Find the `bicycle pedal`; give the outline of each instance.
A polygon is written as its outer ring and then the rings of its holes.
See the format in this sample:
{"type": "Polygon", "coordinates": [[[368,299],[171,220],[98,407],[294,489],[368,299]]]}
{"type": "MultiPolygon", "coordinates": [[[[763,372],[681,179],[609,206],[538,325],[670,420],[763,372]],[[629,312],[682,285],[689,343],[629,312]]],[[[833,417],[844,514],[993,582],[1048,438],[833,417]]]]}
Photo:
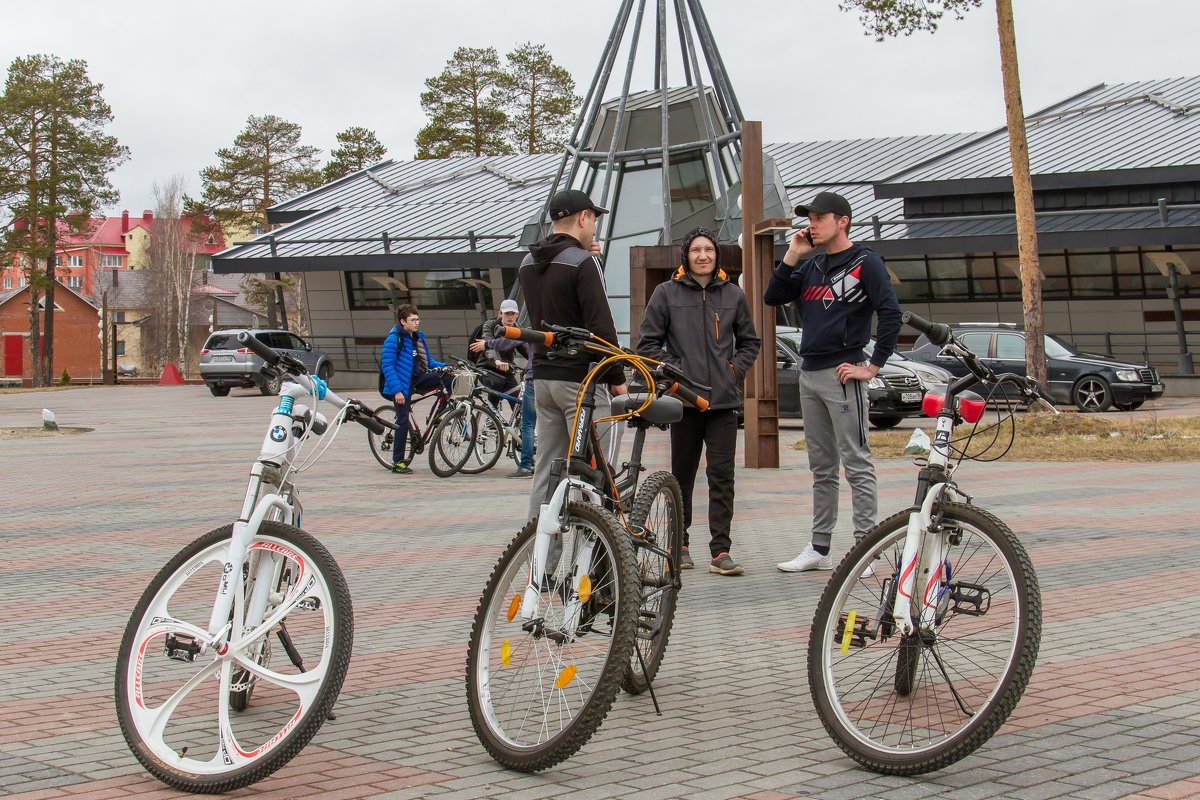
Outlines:
{"type": "Polygon", "coordinates": [[[990,606],[990,591],[985,586],[963,582],[957,582],[952,584],[950,593],[951,609],[954,613],[975,616],[981,616],[987,613],[990,606]]]}
{"type": "Polygon", "coordinates": [[[168,658],[187,663],[194,662],[201,649],[201,645],[194,637],[187,634],[168,634],[165,639],[164,646],[164,655],[168,658]]]}
{"type": "MultiPolygon", "coordinates": [[[[849,647],[862,648],[867,647],[867,639],[876,639],[876,632],[871,627],[871,620],[862,616],[856,616],[849,643],[849,647]]],[[[832,640],[838,647],[842,645],[845,632],[846,616],[842,614],[832,640]]]]}

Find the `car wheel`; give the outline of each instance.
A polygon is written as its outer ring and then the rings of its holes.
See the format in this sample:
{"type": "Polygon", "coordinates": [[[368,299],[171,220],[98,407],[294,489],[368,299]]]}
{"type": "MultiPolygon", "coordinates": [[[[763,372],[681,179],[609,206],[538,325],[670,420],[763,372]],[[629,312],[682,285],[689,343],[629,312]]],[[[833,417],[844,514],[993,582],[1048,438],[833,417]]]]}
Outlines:
{"type": "Polygon", "coordinates": [[[328,382],[333,370],[327,362],[321,364],[317,372],[318,377],[323,381],[328,382]]]}
{"type": "Polygon", "coordinates": [[[1144,403],[1143,399],[1126,403],[1114,403],[1114,405],[1118,410],[1129,412],[1134,411],[1141,407],[1144,403]]]}
{"type": "Polygon", "coordinates": [[[215,385],[210,385],[209,388],[212,395],[218,397],[228,396],[230,392],[230,387],[222,385],[221,386],[215,385]]]}
{"type": "Polygon", "coordinates": [[[1072,400],[1081,412],[1102,412],[1108,409],[1112,402],[1111,390],[1107,381],[1099,376],[1090,375],[1082,378],[1074,385],[1072,392],[1072,400]]]}
{"type": "Polygon", "coordinates": [[[258,385],[261,394],[265,396],[271,396],[278,395],[282,384],[282,378],[277,375],[270,378],[263,378],[258,385]]]}
{"type": "Polygon", "coordinates": [[[902,417],[868,417],[871,425],[880,430],[886,430],[896,427],[901,421],[902,417]]]}

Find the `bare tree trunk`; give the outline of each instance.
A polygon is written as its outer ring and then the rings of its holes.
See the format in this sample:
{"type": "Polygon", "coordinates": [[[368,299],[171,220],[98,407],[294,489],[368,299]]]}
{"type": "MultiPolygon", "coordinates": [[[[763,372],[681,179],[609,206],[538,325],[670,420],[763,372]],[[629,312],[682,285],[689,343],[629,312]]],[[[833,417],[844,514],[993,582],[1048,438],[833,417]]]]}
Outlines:
{"type": "Polygon", "coordinates": [[[196,249],[191,232],[185,228],[186,223],[182,218],[184,183],[182,176],[175,175],[162,185],[154,184],[156,207],[151,239],[149,268],[154,271],[152,281],[155,340],[155,356],[160,364],[175,363],[186,372],[186,364],[193,270],[196,249]]]}
{"type": "Polygon", "coordinates": [[[49,172],[47,201],[49,212],[45,215],[46,235],[48,253],[45,298],[43,376],[43,386],[53,386],[56,381],[53,366],[55,314],[54,310],[55,280],[58,214],[59,152],[59,115],[57,109],[51,113],[50,128],[50,154],[48,164],[49,172]]]}
{"type": "Polygon", "coordinates": [[[1036,379],[1043,388],[1047,387],[1046,361],[1043,330],[1042,287],[1037,238],[1035,210],[1029,163],[1028,147],[1021,94],[1014,24],[1011,0],[996,0],[997,17],[1004,91],[1011,155],[1023,307],[1023,318],[1026,337],[1026,365],[1028,375],[1036,379]]]}

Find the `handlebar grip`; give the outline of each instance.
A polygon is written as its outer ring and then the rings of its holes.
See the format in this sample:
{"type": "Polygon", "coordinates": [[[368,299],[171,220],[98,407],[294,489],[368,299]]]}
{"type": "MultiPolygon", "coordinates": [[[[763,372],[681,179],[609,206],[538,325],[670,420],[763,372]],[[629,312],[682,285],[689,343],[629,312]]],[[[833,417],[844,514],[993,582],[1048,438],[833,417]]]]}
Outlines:
{"type": "Polygon", "coordinates": [[[676,381],[666,390],[665,394],[672,394],[691,404],[701,411],[707,410],[709,406],[709,400],[700,396],[682,384],[676,381]]]}
{"type": "Polygon", "coordinates": [[[243,331],[237,334],[237,339],[239,343],[245,346],[250,350],[261,357],[267,364],[274,366],[278,364],[281,359],[281,355],[270,347],[247,332],[243,331]]]}
{"type": "Polygon", "coordinates": [[[666,377],[674,381],[681,382],[685,382],[697,391],[712,392],[712,387],[696,382],[685,376],[683,372],[672,364],[665,362],[660,362],[656,369],[656,375],[666,377]]]}
{"type": "Polygon", "coordinates": [[[545,332],[534,329],[520,328],[506,325],[503,329],[503,338],[522,341],[552,347],[554,340],[554,334],[549,332],[545,332]]]}
{"type": "Polygon", "coordinates": [[[902,313],[902,323],[908,325],[928,337],[931,342],[940,346],[947,344],[952,339],[952,331],[948,325],[941,323],[936,323],[926,320],[911,312],[907,311],[902,313]]]}
{"type": "Polygon", "coordinates": [[[383,435],[385,431],[385,424],[373,415],[369,416],[358,417],[357,421],[371,432],[377,435],[383,435]]]}

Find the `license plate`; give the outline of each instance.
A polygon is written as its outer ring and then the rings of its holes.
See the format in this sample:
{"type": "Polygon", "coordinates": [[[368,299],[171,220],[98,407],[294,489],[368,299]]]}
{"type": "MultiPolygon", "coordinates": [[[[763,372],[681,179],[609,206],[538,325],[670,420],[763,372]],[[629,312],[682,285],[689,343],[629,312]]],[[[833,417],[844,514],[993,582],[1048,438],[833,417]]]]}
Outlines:
{"type": "Polygon", "coordinates": [[[214,355],[211,360],[214,362],[233,362],[233,356],[225,355],[214,355]]]}
{"type": "Polygon", "coordinates": [[[905,403],[918,402],[921,400],[921,394],[918,392],[905,392],[901,394],[901,401],[905,403]]]}

